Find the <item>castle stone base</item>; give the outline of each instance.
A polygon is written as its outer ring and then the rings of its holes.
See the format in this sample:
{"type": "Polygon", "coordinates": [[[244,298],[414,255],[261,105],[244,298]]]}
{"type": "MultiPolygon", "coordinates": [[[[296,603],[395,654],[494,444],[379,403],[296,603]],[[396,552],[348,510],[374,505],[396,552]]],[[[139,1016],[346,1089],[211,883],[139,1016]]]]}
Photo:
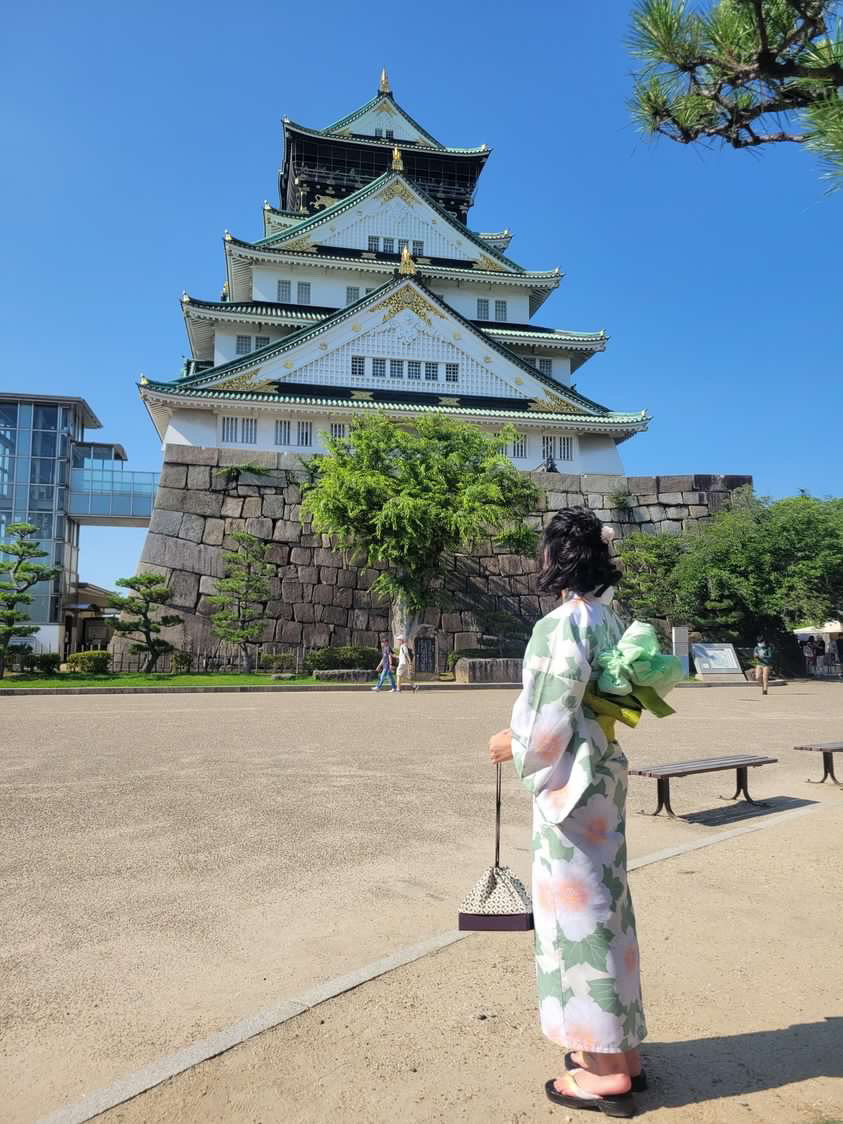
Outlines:
{"type": "MultiPolygon", "coordinates": [[[[165,633],[174,645],[196,651],[212,651],[219,645],[210,628],[210,597],[223,573],[223,551],[237,548],[231,534],[242,529],[271,544],[270,558],[279,566],[266,612],[263,641],[281,647],[314,647],[349,644],[375,646],[389,626],[387,607],[368,592],[378,570],[350,565],[301,519],[301,485],[306,476],[297,457],[286,454],[167,445],[161,480],[138,572],[154,572],[168,579],[177,611],[184,617],[184,624],[165,633]],[[270,469],[269,477],[246,477],[227,483],[218,468],[247,463],[270,469]]],[[[750,476],[697,475],[638,477],[533,473],[540,501],[530,520],[537,530],[559,509],[585,503],[621,537],[632,532],[677,533],[727,506],[733,490],[753,483],[750,476]]],[[[425,617],[426,633],[436,640],[437,661],[441,667],[448,651],[478,647],[482,636],[508,636],[516,640],[527,635],[535,620],[554,605],[554,599],[536,595],[536,561],[503,552],[487,541],[476,544],[473,554],[453,557],[447,584],[453,606],[429,610],[425,617]]]]}

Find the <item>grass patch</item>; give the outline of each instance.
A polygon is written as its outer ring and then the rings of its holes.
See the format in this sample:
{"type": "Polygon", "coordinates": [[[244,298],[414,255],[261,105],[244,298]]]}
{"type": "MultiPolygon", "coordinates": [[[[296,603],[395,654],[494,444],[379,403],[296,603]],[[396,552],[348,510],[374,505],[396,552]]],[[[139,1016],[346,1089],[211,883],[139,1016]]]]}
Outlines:
{"type": "Polygon", "coordinates": [[[285,686],[313,685],[317,682],[312,676],[304,675],[292,679],[273,681],[271,674],[257,673],[250,675],[236,673],[204,674],[119,674],[91,675],[83,673],[66,672],[51,676],[16,674],[8,675],[0,681],[0,687],[50,688],[73,687],[167,687],[260,686],[264,685],[285,686]]]}

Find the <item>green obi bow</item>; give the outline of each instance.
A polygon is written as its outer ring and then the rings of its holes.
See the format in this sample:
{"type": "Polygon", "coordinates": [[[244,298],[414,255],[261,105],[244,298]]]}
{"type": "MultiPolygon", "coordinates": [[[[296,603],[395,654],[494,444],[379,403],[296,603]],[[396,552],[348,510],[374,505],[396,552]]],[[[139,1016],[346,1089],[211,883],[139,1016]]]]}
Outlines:
{"type": "Polygon", "coordinates": [[[646,710],[661,719],[675,712],[664,700],[664,696],[684,677],[684,670],[678,658],[660,652],[656,632],[652,625],[635,621],[625,632],[616,646],[601,653],[595,661],[600,673],[596,683],[587,689],[583,700],[594,712],[607,737],[613,738],[615,720],[633,728],[638,724],[642,711],[646,710]]]}

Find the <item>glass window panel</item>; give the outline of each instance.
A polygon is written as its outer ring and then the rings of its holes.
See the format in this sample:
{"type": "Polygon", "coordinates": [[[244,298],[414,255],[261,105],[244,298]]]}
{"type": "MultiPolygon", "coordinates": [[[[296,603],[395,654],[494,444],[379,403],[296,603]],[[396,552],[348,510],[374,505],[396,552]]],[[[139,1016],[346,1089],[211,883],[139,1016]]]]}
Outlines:
{"type": "Polygon", "coordinates": [[[91,499],[91,514],[105,515],[110,513],[111,498],[111,494],[92,494],[91,499]]]}
{"type": "Polygon", "coordinates": [[[70,431],[72,423],[71,410],[69,407],[63,407],[61,413],[61,429],[70,431]]]}
{"type": "Polygon", "coordinates": [[[52,486],[40,484],[33,484],[30,488],[30,496],[29,501],[30,511],[34,512],[39,511],[53,511],[54,489],[52,486]]]}
{"type": "Polygon", "coordinates": [[[86,446],[75,444],[72,447],[71,462],[73,468],[82,468],[85,462],[86,446]]]}
{"type": "Polygon", "coordinates": [[[36,528],[36,534],[39,539],[48,540],[53,537],[53,517],[52,513],[42,512],[32,513],[30,521],[36,528]]]}
{"type": "Polygon", "coordinates": [[[33,623],[47,623],[49,610],[49,597],[35,597],[31,605],[25,607],[28,616],[33,623]]]}
{"type": "Polygon", "coordinates": [[[153,501],[151,496],[138,495],[136,493],[132,498],[132,514],[138,516],[150,516],[152,511],[153,501]]]}
{"type": "Polygon", "coordinates": [[[55,538],[57,539],[64,540],[65,534],[65,519],[64,515],[60,514],[56,516],[55,529],[55,538]]]}
{"type": "Polygon", "coordinates": [[[14,501],[16,510],[25,513],[28,507],[28,497],[29,489],[27,485],[23,484],[16,484],[14,491],[14,501]]]}
{"type": "Polygon", "coordinates": [[[14,455],[16,450],[17,438],[17,431],[13,428],[3,428],[0,425],[0,455],[4,454],[8,456],[14,455]]]}
{"type": "Polygon", "coordinates": [[[59,460],[54,463],[56,463],[56,482],[62,484],[66,483],[67,468],[65,460],[59,460]]]}
{"type": "Polygon", "coordinates": [[[56,502],[55,509],[58,511],[64,511],[66,502],[67,490],[65,487],[58,487],[55,489],[56,497],[56,502]]]}
{"type": "Polygon", "coordinates": [[[55,457],[56,453],[56,434],[53,432],[34,432],[32,442],[32,455],[35,457],[55,457]]]}
{"type": "Polygon", "coordinates": [[[16,403],[0,403],[0,428],[15,428],[17,424],[18,407],[16,403]]]}
{"type": "Polygon", "coordinates": [[[17,435],[17,449],[16,451],[18,456],[29,456],[31,448],[32,435],[32,431],[28,429],[19,429],[17,435]]]}
{"type": "Polygon", "coordinates": [[[55,460],[39,459],[33,458],[31,462],[30,481],[34,484],[51,484],[55,482],[55,460]]]}
{"type": "Polygon", "coordinates": [[[18,418],[18,424],[19,428],[31,428],[32,424],[32,405],[28,403],[22,403],[19,405],[18,418]]]}
{"type": "Polygon", "coordinates": [[[89,504],[89,496],[86,492],[85,494],[71,492],[70,497],[70,502],[68,512],[71,515],[81,515],[88,514],[89,504]]]}
{"type": "Polygon", "coordinates": [[[58,407],[54,406],[35,405],[34,410],[33,428],[37,429],[56,430],[58,426],[58,407]]]}
{"type": "Polygon", "coordinates": [[[62,565],[64,557],[64,543],[58,542],[55,546],[54,554],[55,564],[58,565],[62,565]]]}
{"type": "Polygon", "coordinates": [[[131,496],[127,494],[125,495],[114,495],[111,508],[112,513],[116,515],[131,515],[131,496]]]}

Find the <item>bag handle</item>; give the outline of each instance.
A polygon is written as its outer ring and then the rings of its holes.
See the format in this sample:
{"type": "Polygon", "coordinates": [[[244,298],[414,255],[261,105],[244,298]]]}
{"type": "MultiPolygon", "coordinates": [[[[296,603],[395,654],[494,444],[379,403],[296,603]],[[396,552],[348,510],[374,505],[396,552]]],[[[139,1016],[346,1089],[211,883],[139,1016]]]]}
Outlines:
{"type": "Polygon", "coordinates": [[[496,767],[496,826],[495,859],[494,864],[495,868],[499,868],[500,864],[500,839],[501,817],[501,799],[502,777],[502,767],[499,762],[496,767]]]}

